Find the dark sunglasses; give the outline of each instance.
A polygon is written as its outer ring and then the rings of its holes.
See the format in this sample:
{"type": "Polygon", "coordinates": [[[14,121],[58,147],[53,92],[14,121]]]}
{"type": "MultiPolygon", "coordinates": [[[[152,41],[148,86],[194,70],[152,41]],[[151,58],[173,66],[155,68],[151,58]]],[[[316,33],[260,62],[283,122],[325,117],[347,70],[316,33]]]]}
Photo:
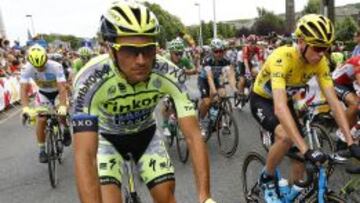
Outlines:
{"type": "Polygon", "coordinates": [[[115,50],[120,52],[121,53],[131,56],[138,56],[140,53],[145,56],[151,56],[156,54],[156,43],[138,44],[117,44],[113,43],[112,46],[115,50]]]}
{"type": "Polygon", "coordinates": [[[223,53],[225,51],[223,50],[214,50],[215,55],[216,54],[223,53]]]}
{"type": "Polygon", "coordinates": [[[180,57],[183,56],[183,52],[173,52],[176,56],[180,57]]]}
{"type": "Polygon", "coordinates": [[[319,53],[323,52],[324,53],[328,51],[329,49],[329,47],[320,47],[312,46],[312,48],[315,52],[319,53]]]}

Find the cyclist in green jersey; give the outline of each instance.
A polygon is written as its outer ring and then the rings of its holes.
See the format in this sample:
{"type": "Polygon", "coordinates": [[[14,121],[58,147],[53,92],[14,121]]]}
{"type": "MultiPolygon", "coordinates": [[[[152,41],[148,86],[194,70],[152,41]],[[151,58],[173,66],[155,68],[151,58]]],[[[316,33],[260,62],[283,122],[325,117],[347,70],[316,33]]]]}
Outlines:
{"type": "Polygon", "coordinates": [[[179,125],[186,138],[192,160],[198,194],[198,203],[211,203],[215,202],[210,198],[209,179],[209,167],[208,154],[204,143],[201,138],[200,131],[193,106],[179,78],[179,69],[173,64],[156,54],[156,37],[160,31],[157,18],[149,9],[139,3],[127,1],[117,1],[101,16],[100,35],[109,46],[109,55],[102,55],[91,60],[78,74],[74,81],[73,108],[74,146],[75,156],[75,171],[79,195],[82,202],[122,202],[121,185],[122,168],[123,160],[129,152],[133,155],[140,176],[149,189],[154,202],[161,203],[176,203],[174,192],[175,188],[174,167],[171,162],[163,142],[157,132],[153,112],[158,103],[164,95],[169,95],[173,98],[178,116],[179,125]]]}
{"type": "Polygon", "coordinates": [[[80,71],[81,68],[90,60],[93,55],[93,51],[88,47],[82,47],[78,49],[78,54],[80,57],[76,59],[72,62],[73,73],[75,74],[80,71]]]}
{"type": "MultiPolygon", "coordinates": [[[[176,65],[181,69],[183,70],[184,77],[190,75],[196,74],[197,70],[191,60],[187,57],[186,57],[184,53],[185,49],[185,45],[182,39],[181,38],[177,38],[169,42],[168,47],[168,51],[169,51],[165,56],[166,60],[167,59],[176,65]]],[[[173,113],[173,109],[171,109],[169,104],[170,100],[168,97],[167,99],[165,99],[163,108],[161,110],[163,121],[162,128],[163,126],[163,134],[166,136],[170,136],[170,132],[168,128],[168,120],[169,116],[173,113]]]]}

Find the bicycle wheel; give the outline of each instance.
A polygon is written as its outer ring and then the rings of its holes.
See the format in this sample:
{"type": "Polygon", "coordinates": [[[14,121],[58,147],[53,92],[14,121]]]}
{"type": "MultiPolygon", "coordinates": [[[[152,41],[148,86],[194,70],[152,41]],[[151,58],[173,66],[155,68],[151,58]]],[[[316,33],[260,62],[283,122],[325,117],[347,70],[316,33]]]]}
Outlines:
{"type": "Polygon", "coordinates": [[[57,130],[55,131],[54,129],[56,136],[55,135],[56,139],[56,145],[57,159],[60,165],[61,163],[62,165],[62,155],[64,147],[63,142],[63,138],[64,140],[62,133],[59,129],[60,129],[60,126],[56,126],[57,130]]]}
{"type": "Polygon", "coordinates": [[[174,125],[173,124],[169,124],[168,128],[170,132],[170,136],[164,136],[166,137],[166,141],[169,147],[173,147],[172,146],[174,142],[174,138],[176,134],[176,129],[174,125]]]}
{"type": "MultiPolygon", "coordinates": [[[[346,202],[345,199],[342,198],[333,193],[329,193],[325,195],[324,202],[329,203],[344,203],[346,202]]],[[[317,192],[315,193],[311,196],[310,197],[306,202],[309,203],[318,203],[318,194],[317,192]]]]}
{"type": "Polygon", "coordinates": [[[218,144],[221,152],[224,156],[228,158],[234,155],[236,151],[238,146],[239,134],[239,130],[234,117],[231,112],[230,112],[226,109],[220,109],[218,118],[216,122],[217,130],[218,144]]]}
{"type": "Polygon", "coordinates": [[[325,128],[322,126],[318,124],[311,124],[311,130],[315,132],[318,138],[320,144],[321,150],[327,154],[329,154],[335,152],[335,146],[332,139],[330,137],[326,132],[325,128]]]}
{"type": "Polygon", "coordinates": [[[46,151],[48,158],[48,169],[50,182],[52,187],[55,188],[57,184],[58,180],[57,173],[57,161],[56,142],[54,132],[50,131],[49,131],[46,136],[46,151]]]}
{"type": "Polygon", "coordinates": [[[247,154],[245,159],[243,163],[242,172],[243,193],[246,202],[257,203],[265,203],[265,201],[262,196],[264,196],[258,183],[259,174],[260,174],[264,167],[265,163],[265,159],[259,154],[255,152],[251,152],[247,154]]]}
{"type": "Polygon", "coordinates": [[[182,132],[179,128],[177,128],[176,139],[176,145],[178,156],[180,160],[182,163],[186,163],[188,159],[189,155],[189,151],[187,145],[186,140],[182,132]]]}

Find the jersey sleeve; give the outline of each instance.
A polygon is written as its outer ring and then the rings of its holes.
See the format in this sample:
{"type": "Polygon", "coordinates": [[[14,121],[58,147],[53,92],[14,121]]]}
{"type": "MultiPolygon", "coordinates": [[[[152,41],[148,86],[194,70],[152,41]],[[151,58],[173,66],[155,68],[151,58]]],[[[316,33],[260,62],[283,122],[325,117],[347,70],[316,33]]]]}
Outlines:
{"type": "Polygon", "coordinates": [[[100,102],[100,99],[104,98],[98,90],[102,83],[104,76],[108,74],[110,67],[105,65],[103,69],[94,69],[86,70],[79,75],[74,82],[73,87],[74,91],[73,94],[72,119],[73,129],[74,133],[79,132],[89,131],[98,132],[98,107],[100,102]]]}
{"type": "Polygon", "coordinates": [[[160,73],[156,73],[161,81],[162,81],[161,91],[166,94],[170,95],[173,99],[175,104],[177,115],[180,118],[188,116],[196,116],[195,111],[193,103],[191,101],[188,96],[187,91],[186,85],[182,81],[182,75],[179,71],[183,71],[183,70],[179,70],[180,69],[179,68],[172,64],[171,70],[172,69],[177,69],[178,71],[172,71],[170,72],[177,73],[179,74],[174,74],[170,73],[164,74],[160,73]]]}
{"type": "Polygon", "coordinates": [[[23,84],[30,83],[31,75],[31,68],[28,63],[21,71],[20,79],[20,83],[23,84]]]}
{"type": "Polygon", "coordinates": [[[285,91],[286,85],[286,76],[288,69],[288,64],[285,59],[280,53],[279,55],[275,55],[272,57],[268,59],[270,59],[269,64],[270,73],[271,85],[272,89],[284,89],[285,91]]]}
{"type": "Polygon", "coordinates": [[[66,82],[66,79],[63,67],[60,63],[57,67],[56,65],[56,79],[58,83],[62,82],[66,82]]]}
{"type": "Polygon", "coordinates": [[[320,87],[323,88],[329,87],[333,86],[333,82],[329,68],[327,60],[324,57],[322,61],[320,61],[320,67],[318,67],[319,71],[317,73],[317,77],[320,87]]]}

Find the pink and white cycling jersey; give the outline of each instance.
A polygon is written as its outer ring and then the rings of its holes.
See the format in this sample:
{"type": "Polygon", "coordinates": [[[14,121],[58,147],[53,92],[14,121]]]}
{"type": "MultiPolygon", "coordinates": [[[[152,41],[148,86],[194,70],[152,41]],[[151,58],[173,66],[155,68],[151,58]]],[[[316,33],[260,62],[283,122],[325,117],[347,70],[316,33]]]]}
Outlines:
{"type": "Polygon", "coordinates": [[[352,57],[346,61],[346,62],[342,67],[335,69],[332,75],[333,81],[334,79],[335,84],[342,85],[352,85],[354,80],[355,80],[355,75],[359,73],[360,73],[360,56],[354,56],[356,57],[352,57]]]}
{"type": "Polygon", "coordinates": [[[51,60],[48,60],[46,64],[45,65],[45,70],[41,72],[39,71],[29,63],[27,63],[24,67],[21,72],[20,83],[24,84],[25,83],[30,83],[32,78],[35,82],[39,89],[40,90],[44,92],[53,92],[57,91],[57,83],[62,82],[66,82],[66,80],[63,68],[61,64],[51,60]]]}

